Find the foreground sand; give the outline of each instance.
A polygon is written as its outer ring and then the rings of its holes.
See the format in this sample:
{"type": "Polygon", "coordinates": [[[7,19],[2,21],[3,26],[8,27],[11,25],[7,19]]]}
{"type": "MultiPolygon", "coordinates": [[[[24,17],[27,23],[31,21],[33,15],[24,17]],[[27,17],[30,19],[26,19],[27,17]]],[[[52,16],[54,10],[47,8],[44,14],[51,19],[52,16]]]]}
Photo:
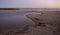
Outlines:
{"type": "Polygon", "coordinates": [[[28,30],[23,31],[19,30],[15,30],[11,31],[13,30],[6,32],[0,34],[1,35],[55,35],[53,33],[54,32],[55,34],[55,29],[52,33],[52,30],[51,32],[52,28],[51,30],[47,28],[50,28],[48,26],[46,27],[40,26],[42,27],[38,26],[34,27],[30,26],[28,30]]]}
{"type": "MultiPolygon", "coordinates": [[[[34,26],[38,26],[43,27],[39,29],[45,28],[43,29],[45,30],[40,30],[43,32],[47,32],[45,34],[43,33],[45,35],[59,35],[60,29],[59,31],[60,27],[60,12],[58,11],[46,11],[42,12],[39,12],[42,14],[31,14],[25,15],[29,18],[33,20],[31,21],[33,21],[37,24],[34,26]]],[[[40,33],[42,32],[38,32],[40,33]]]]}
{"type": "Polygon", "coordinates": [[[41,12],[41,14],[28,14],[28,15],[26,15],[28,18],[30,18],[30,19],[35,22],[35,26],[32,26],[32,25],[28,25],[23,30],[17,29],[16,30],[9,30],[10,31],[0,32],[0,35],[57,35],[57,32],[59,34],[59,32],[58,31],[59,31],[59,29],[57,29],[57,27],[59,28],[59,20],[60,20],[59,17],[60,17],[60,12],[47,12],[47,11],[46,12],[41,12]],[[58,26],[57,26],[58,25],[58,26]],[[58,30],[58,31],[57,30],[58,30]]]}

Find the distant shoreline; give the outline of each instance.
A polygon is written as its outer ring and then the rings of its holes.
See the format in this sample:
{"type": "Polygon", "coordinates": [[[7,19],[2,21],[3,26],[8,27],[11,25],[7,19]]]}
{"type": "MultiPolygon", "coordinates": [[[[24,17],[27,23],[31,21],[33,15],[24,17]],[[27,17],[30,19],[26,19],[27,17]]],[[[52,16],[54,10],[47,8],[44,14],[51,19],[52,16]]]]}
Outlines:
{"type": "Polygon", "coordinates": [[[38,11],[36,12],[45,11],[60,11],[60,8],[0,8],[0,10],[22,10],[30,12],[35,12],[38,11]]]}
{"type": "Polygon", "coordinates": [[[20,8],[0,8],[0,10],[20,10],[20,8]]]}

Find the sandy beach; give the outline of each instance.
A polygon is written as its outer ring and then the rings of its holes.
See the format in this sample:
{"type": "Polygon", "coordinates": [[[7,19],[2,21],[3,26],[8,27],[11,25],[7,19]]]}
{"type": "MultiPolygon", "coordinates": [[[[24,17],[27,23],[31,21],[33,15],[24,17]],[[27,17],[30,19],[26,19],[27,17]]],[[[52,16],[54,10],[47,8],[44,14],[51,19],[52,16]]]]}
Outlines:
{"type": "Polygon", "coordinates": [[[34,13],[28,14],[25,15],[25,16],[30,19],[34,22],[35,22],[35,25],[33,27],[30,23],[30,25],[27,25],[23,28],[25,29],[14,29],[3,32],[0,32],[0,35],[55,35],[59,34],[59,23],[60,17],[59,19],[60,15],[60,12],[56,11],[50,11],[52,12],[48,11],[44,11],[43,13],[43,11],[39,13],[38,12],[33,14],[34,13]]]}
{"type": "MultiPolygon", "coordinates": [[[[60,22],[59,22],[60,18],[59,18],[60,17],[59,14],[60,14],[60,12],[59,11],[44,11],[44,12],[42,11],[42,12],[40,12],[41,14],[28,14],[28,15],[25,15],[37,24],[35,26],[39,26],[42,27],[42,28],[39,29],[45,28],[44,31],[43,30],[41,30],[43,32],[45,31],[46,33],[45,34],[43,33],[44,35],[57,35],[58,34],[59,35],[59,32],[60,30],[59,30],[59,25],[58,25],[60,22]],[[58,30],[59,30],[59,31],[58,30]]],[[[41,33],[41,32],[40,33],[41,33]]]]}

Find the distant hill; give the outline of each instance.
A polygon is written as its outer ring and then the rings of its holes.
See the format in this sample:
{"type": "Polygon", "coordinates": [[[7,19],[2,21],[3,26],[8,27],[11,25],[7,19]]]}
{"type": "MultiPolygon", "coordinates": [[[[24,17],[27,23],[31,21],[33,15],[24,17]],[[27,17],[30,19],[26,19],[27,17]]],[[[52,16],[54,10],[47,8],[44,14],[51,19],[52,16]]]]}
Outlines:
{"type": "Polygon", "coordinates": [[[0,8],[0,10],[20,10],[20,8],[0,8]]]}

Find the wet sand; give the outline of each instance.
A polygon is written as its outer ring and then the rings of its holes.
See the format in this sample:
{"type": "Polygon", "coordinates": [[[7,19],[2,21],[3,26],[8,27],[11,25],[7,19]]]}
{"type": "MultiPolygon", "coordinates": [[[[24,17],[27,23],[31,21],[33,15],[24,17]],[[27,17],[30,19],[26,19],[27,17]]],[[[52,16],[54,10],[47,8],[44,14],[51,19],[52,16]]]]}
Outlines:
{"type": "MultiPolygon", "coordinates": [[[[60,26],[60,11],[46,11],[42,12],[44,11],[40,12],[42,14],[31,14],[25,15],[37,24],[34,26],[39,26],[45,29],[40,31],[41,34],[41,31],[43,32],[47,32],[45,34],[43,33],[45,35],[57,35],[58,34],[59,35],[60,31],[59,28],[60,30],[59,26],[60,28],[59,24],[60,26]]],[[[41,28],[40,27],[40,29],[41,29],[41,28]]]]}

